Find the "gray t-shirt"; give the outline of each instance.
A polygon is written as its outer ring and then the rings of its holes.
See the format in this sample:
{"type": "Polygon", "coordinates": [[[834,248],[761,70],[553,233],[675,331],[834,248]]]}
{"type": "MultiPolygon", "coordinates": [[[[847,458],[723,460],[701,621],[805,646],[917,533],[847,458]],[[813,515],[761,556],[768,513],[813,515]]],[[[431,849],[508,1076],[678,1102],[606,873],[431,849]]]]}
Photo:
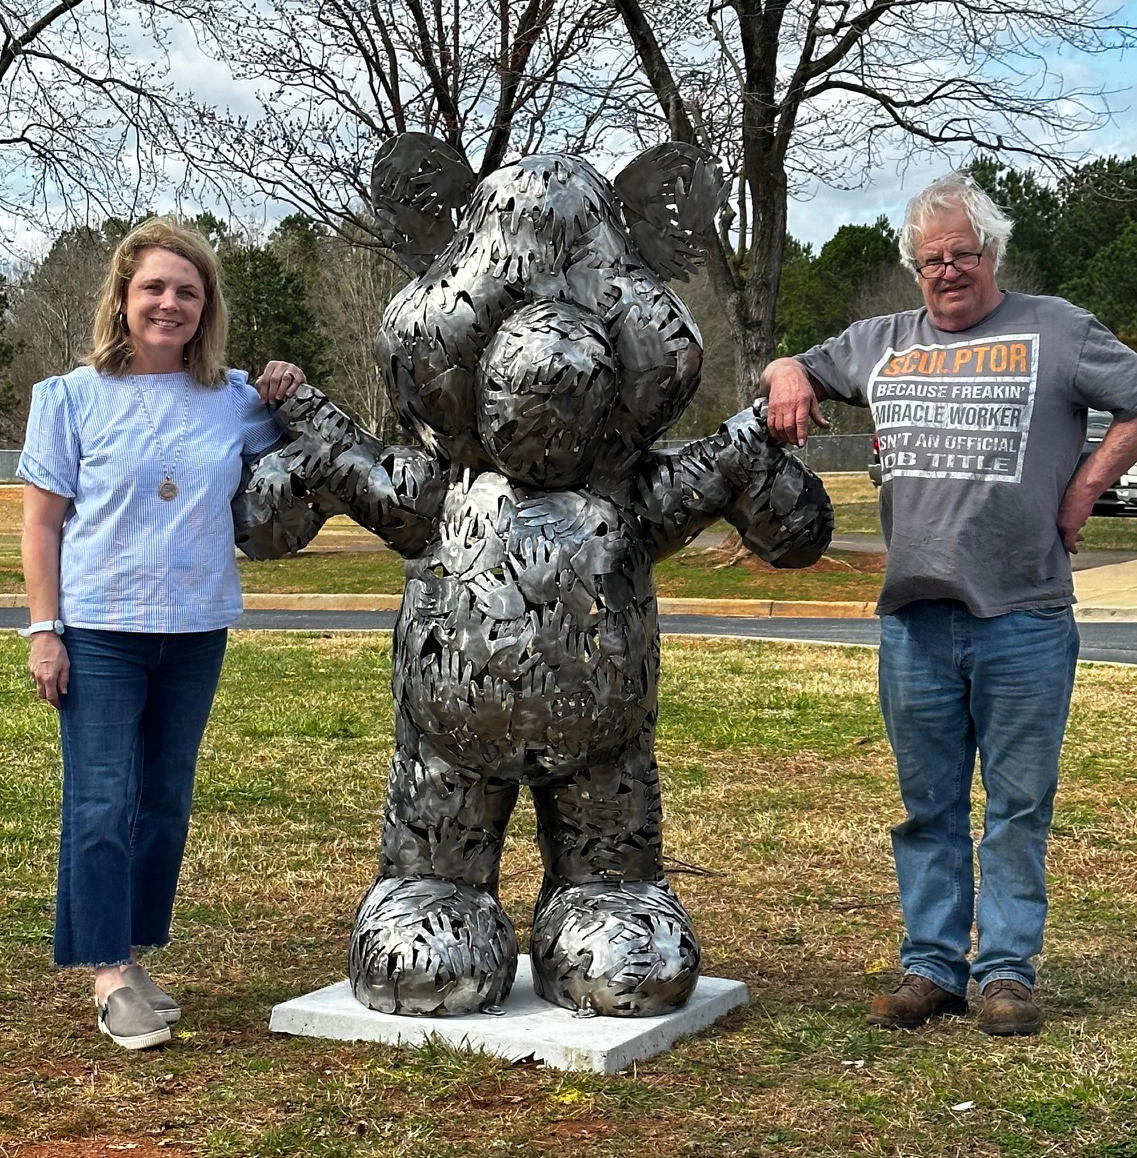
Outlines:
{"type": "Polygon", "coordinates": [[[881,521],[890,557],[877,611],[885,615],[919,599],[960,599],[976,616],[989,617],[1015,610],[1070,605],[1074,600],[1070,562],[1056,527],[1057,511],[1085,440],[1087,407],[1108,410],[1121,420],[1137,416],[1137,354],[1119,341],[1089,313],[1059,298],[1006,293],[1000,305],[977,325],[958,333],[939,330],[923,309],[863,320],[798,357],[831,398],[871,407],[880,445],[882,466],[881,521]]]}

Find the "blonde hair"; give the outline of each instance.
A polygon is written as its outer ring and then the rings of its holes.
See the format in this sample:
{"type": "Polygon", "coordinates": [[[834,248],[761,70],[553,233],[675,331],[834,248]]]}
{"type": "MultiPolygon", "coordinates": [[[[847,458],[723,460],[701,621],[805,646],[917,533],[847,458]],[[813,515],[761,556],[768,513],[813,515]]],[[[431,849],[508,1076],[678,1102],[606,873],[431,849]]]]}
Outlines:
{"type": "Polygon", "coordinates": [[[198,233],[175,223],[154,217],[136,227],[119,243],[114,252],[99,296],[94,321],[92,347],[88,362],[102,374],[119,375],[129,372],[134,347],[124,317],[127,289],[146,252],[152,249],[166,250],[190,262],[197,270],[204,285],[204,301],[198,329],[185,347],[185,368],[193,380],[203,386],[220,386],[226,379],[225,351],[228,329],[228,312],[221,290],[217,258],[208,242],[198,233]]]}

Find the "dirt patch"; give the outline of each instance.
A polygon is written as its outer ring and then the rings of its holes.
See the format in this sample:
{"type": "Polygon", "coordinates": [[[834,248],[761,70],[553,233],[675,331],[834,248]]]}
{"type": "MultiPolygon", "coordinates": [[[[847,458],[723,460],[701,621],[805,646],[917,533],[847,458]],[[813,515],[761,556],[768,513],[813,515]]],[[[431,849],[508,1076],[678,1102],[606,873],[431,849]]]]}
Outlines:
{"type": "Polygon", "coordinates": [[[595,1120],[586,1120],[570,1119],[555,1122],[549,1127],[548,1134],[552,1139],[564,1139],[589,1140],[612,1132],[613,1128],[611,1123],[595,1120]]]}
{"type": "MultiPolygon", "coordinates": [[[[864,574],[883,574],[887,567],[888,557],[886,553],[880,553],[833,551],[823,556],[818,562],[802,570],[816,572],[850,572],[864,574]]],[[[778,570],[756,558],[757,569],[764,571],[778,570]]]]}
{"type": "Polygon", "coordinates": [[[11,1152],[12,1158],[170,1158],[177,1155],[189,1156],[200,1152],[172,1142],[119,1138],[115,1139],[73,1139],[23,1145],[19,1145],[11,1152]]]}
{"type": "MultiPolygon", "coordinates": [[[[797,570],[804,573],[824,573],[839,572],[861,574],[882,574],[886,571],[888,557],[886,553],[877,553],[835,550],[829,552],[811,566],[797,570]]],[[[706,550],[697,557],[708,567],[732,566],[751,571],[757,574],[786,573],[786,569],[773,566],[743,550],[741,554],[725,546],[706,550]]]]}

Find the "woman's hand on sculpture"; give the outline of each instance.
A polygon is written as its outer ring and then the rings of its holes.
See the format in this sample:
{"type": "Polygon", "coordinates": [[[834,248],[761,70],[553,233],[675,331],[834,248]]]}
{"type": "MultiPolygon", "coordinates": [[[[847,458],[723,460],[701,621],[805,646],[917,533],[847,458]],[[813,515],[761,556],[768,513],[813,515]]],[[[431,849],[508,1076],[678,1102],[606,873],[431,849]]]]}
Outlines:
{"type": "Polygon", "coordinates": [[[70,662],[63,640],[53,632],[43,631],[31,636],[28,666],[29,673],[36,686],[39,698],[47,700],[57,710],[60,706],[60,696],[66,694],[68,687],[70,662]]]}
{"type": "Polygon", "coordinates": [[[268,363],[254,384],[264,402],[278,402],[293,395],[298,387],[305,381],[304,371],[299,367],[287,361],[274,360],[268,363]]]}

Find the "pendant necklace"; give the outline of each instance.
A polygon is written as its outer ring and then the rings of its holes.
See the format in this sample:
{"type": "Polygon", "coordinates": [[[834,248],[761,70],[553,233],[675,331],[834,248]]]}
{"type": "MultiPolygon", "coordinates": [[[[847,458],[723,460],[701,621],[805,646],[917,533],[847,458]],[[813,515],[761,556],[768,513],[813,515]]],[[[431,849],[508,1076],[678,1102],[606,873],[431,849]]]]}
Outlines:
{"type": "Polygon", "coordinates": [[[163,478],[158,487],[157,492],[160,499],[168,502],[178,495],[178,487],[173,477],[184,444],[188,422],[189,379],[186,377],[184,388],[181,425],[177,443],[171,463],[167,464],[163,445],[159,436],[157,428],[136,377],[132,376],[132,384],[158,450],[163,473],[163,478]]]}

